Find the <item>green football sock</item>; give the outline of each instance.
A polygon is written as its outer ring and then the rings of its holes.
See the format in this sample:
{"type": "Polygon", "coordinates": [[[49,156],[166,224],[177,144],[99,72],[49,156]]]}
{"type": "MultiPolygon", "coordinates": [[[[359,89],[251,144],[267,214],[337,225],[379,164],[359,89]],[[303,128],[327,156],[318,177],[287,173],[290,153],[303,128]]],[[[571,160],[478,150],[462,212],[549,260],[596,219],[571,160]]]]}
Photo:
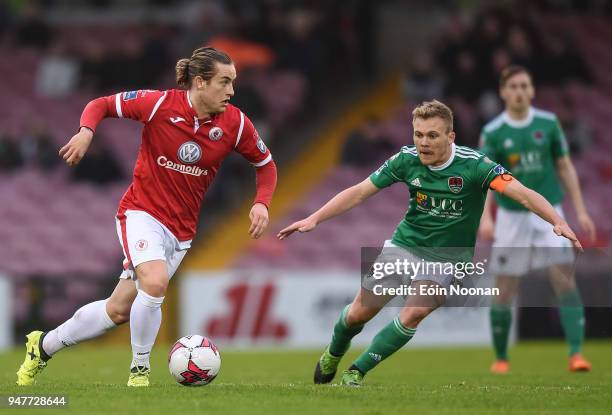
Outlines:
{"type": "Polygon", "coordinates": [[[329,352],[335,356],[340,356],[344,355],[350,346],[351,339],[363,330],[364,325],[349,327],[346,322],[346,316],[350,307],[349,303],[343,310],[334,328],[331,342],[329,346],[329,352]]]}
{"type": "Polygon", "coordinates": [[[569,353],[570,356],[581,351],[581,347],[584,340],[585,323],[584,310],[580,295],[576,290],[574,290],[563,294],[559,297],[560,317],[561,322],[565,335],[566,340],[568,343],[570,348],[569,353]]]}
{"type": "Polygon", "coordinates": [[[494,304],[490,309],[490,320],[493,342],[496,358],[499,360],[508,360],[508,344],[509,336],[512,320],[512,314],[510,306],[494,304]]]}
{"type": "Polygon", "coordinates": [[[367,350],[358,357],[351,367],[356,367],[363,375],[371,370],[382,361],[400,349],[414,336],[416,329],[410,328],[406,328],[400,321],[397,316],[393,321],[383,328],[374,338],[367,350]]]}

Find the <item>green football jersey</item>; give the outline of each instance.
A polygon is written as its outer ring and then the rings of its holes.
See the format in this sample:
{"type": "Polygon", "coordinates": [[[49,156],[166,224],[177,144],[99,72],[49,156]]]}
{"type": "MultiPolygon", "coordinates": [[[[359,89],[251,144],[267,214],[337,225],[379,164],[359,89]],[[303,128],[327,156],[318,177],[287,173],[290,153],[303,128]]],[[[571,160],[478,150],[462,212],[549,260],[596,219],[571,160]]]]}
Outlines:
{"type": "MultiPolygon", "coordinates": [[[[527,119],[520,121],[513,120],[504,112],[484,126],[481,135],[481,151],[490,158],[497,161],[507,169],[511,170],[514,176],[526,186],[541,194],[553,205],[560,203],[563,198],[563,192],[556,173],[556,160],[569,154],[567,142],[557,117],[552,113],[530,107],[527,119]]],[[[496,200],[499,206],[514,210],[527,210],[522,205],[512,200],[496,194],[496,200]]]]}
{"type": "Polygon", "coordinates": [[[410,193],[409,206],[404,218],[397,227],[393,235],[392,242],[427,260],[434,261],[467,262],[472,260],[477,231],[482,213],[487,192],[492,179],[505,172],[502,166],[492,161],[481,153],[471,149],[453,144],[451,157],[443,165],[435,167],[426,166],[421,163],[415,146],[402,147],[401,151],[386,161],[370,178],[374,185],[379,188],[385,188],[397,182],[403,182],[408,186],[410,193]]]}

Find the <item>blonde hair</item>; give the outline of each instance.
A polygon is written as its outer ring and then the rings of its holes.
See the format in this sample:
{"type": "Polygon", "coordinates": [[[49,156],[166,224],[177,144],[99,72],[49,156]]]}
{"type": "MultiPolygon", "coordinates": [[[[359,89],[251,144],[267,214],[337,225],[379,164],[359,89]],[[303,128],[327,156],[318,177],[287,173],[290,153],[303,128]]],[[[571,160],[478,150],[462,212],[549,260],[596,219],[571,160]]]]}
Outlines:
{"type": "Polygon", "coordinates": [[[448,131],[453,131],[453,112],[448,106],[441,102],[437,100],[433,100],[431,101],[427,101],[422,103],[415,108],[412,113],[413,115],[413,121],[418,118],[424,119],[424,120],[436,117],[443,119],[448,125],[448,131]]]}
{"type": "Polygon", "coordinates": [[[176,65],[176,81],[179,86],[185,88],[189,88],[193,80],[196,76],[200,76],[206,81],[210,80],[216,73],[216,63],[227,64],[231,64],[232,60],[227,54],[211,47],[202,47],[193,51],[191,58],[184,58],[179,60],[176,65]]]}

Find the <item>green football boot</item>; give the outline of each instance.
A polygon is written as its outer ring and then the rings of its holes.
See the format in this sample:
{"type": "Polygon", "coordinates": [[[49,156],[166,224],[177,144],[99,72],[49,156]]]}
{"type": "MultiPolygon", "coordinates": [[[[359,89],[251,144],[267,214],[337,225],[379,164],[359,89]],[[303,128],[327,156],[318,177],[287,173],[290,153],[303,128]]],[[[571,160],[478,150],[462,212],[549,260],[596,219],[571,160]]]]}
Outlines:
{"type": "Polygon", "coordinates": [[[358,387],[362,386],[364,375],[357,370],[353,369],[354,370],[348,370],[344,371],[342,377],[341,381],[341,385],[345,385],[354,387],[358,387]]]}
{"type": "Polygon", "coordinates": [[[318,361],[315,369],[314,378],[314,384],[323,384],[330,383],[333,379],[337,371],[337,368],[342,356],[333,356],[329,351],[328,347],[323,353],[318,361]]]}

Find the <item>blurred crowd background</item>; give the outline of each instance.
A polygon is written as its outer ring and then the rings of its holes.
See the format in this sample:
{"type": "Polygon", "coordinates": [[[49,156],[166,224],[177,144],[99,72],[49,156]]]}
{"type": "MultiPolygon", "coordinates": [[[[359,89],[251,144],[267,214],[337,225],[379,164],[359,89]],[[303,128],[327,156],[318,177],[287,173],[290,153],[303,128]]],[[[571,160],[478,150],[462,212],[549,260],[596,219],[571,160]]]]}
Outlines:
{"type": "MultiPolygon", "coordinates": [[[[416,1],[230,0],[226,1],[98,0],[14,0],[0,2],[0,195],[0,271],[15,282],[14,315],[18,334],[37,325],[50,326],[70,316],[79,304],[107,294],[122,261],[115,233],[114,214],[119,199],[127,187],[139,145],[140,125],[124,121],[105,121],[87,156],[76,169],[68,169],[57,157],[57,149],[75,133],[82,108],[92,98],[132,89],[162,89],[174,87],[174,63],[201,45],[212,45],[229,53],[237,64],[238,78],[233,103],[250,116],[273,153],[283,175],[310,142],[357,100],[392,79],[403,102],[385,109],[384,118],[374,111],[357,128],[347,133],[335,167],[283,217],[276,218],[269,236],[237,259],[235,267],[358,268],[360,246],[375,246],[388,237],[406,207],[406,190],[396,189],[322,228],[319,232],[280,244],[271,236],[281,225],[311,212],[339,190],[358,181],[402,145],[411,143],[411,109],[418,102],[435,98],[448,102],[455,112],[458,144],[477,147],[481,126],[504,109],[498,97],[498,75],[510,63],[525,65],[533,72],[537,91],[536,106],[556,112],[565,128],[589,208],[601,233],[595,246],[606,246],[612,235],[612,221],[607,213],[612,175],[612,143],[607,123],[612,113],[612,2],[603,0],[474,1],[445,0],[426,5],[416,1]],[[349,232],[352,240],[338,243],[337,235],[349,232]]],[[[226,214],[252,196],[253,169],[238,156],[226,161],[205,202],[200,235],[207,233],[226,214]]]]}

